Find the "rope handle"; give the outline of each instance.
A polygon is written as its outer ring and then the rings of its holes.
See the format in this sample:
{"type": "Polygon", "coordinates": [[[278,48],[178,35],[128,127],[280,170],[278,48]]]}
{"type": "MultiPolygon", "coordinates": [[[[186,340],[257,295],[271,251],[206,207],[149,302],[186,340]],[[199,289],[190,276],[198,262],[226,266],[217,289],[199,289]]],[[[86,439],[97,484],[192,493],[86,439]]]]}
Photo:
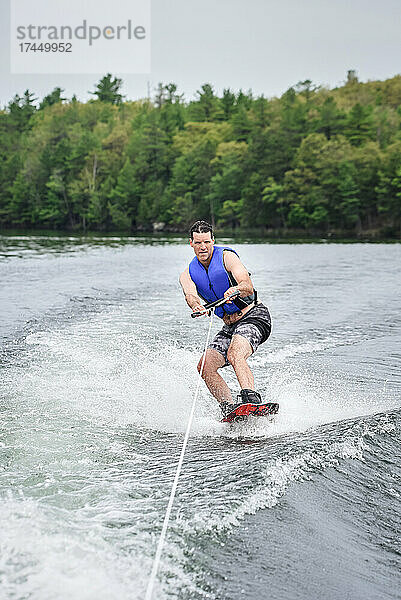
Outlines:
{"type": "Polygon", "coordinates": [[[213,308],[215,308],[222,305],[226,303],[227,301],[239,296],[241,291],[237,290],[231,294],[228,297],[224,297],[208,304],[204,305],[204,312],[198,311],[191,313],[191,317],[194,318],[204,315],[205,313],[206,312],[213,308]]]}

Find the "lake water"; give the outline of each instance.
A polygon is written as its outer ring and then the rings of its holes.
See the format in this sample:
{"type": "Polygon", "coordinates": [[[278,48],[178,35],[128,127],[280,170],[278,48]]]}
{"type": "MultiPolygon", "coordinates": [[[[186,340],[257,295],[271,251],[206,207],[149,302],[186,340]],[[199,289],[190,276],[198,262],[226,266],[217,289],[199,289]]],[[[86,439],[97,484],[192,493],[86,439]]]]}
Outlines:
{"type": "MultiPolygon", "coordinates": [[[[257,387],[265,399],[280,402],[280,412],[272,423],[264,418],[231,427],[220,423],[219,407],[202,386],[153,598],[237,600],[242,599],[396,599],[400,593],[400,536],[401,244],[242,244],[231,242],[252,274],[260,298],[270,309],[273,319],[273,335],[250,360],[257,387]]],[[[207,334],[208,318],[192,320],[178,284],[178,275],[192,257],[192,249],[178,239],[84,238],[4,235],[0,237],[0,582],[0,597],[15,600],[136,600],[144,597],[197,380],[196,365],[207,334]]],[[[234,393],[239,389],[231,369],[224,372],[234,393]]],[[[215,318],[213,332],[220,327],[215,318]]]]}

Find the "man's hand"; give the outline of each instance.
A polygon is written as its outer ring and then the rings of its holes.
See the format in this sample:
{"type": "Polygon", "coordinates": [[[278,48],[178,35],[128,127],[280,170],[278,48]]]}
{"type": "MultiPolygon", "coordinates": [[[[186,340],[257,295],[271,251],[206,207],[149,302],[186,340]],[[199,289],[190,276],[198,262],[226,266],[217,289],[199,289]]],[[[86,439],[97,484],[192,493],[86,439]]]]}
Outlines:
{"type": "MultiPolygon", "coordinates": [[[[224,294],[224,297],[227,298],[236,292],[240,291],[239,290],[237,286],[232,287],[228,288],[224,294]]],[[[227,303],[231,303],[234,301],[232,300],[227,300],[227,303]]]]}
{"type": "Polygon", "coordinates": [[[202,314],[196,315],[196,317],[206,315],[208,311],[206,310],[205,309],[203,305],[200,304],[196,304],[198,305],[192,306],[193,313],[194,313],[198,312],[202,314]]]}

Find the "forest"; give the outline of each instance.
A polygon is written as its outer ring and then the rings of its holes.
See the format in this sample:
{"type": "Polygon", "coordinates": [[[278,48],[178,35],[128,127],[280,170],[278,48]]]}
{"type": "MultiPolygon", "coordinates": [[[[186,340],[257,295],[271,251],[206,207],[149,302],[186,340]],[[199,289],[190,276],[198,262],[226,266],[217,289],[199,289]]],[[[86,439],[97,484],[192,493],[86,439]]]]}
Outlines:
{"type": "Polygon", "coordinates": [[[184,232],[194,220],[205,219],[221,230],[256,230],[263,235],[283,236],[297,234],[328,236],[401,238],[401,75],[382,81],[361,82],[354,71],[348,71],[344,85],[333,89],[316,86],[309,79],[298,83],[278,97],[254,96],[251,91],[224,89],[220,97],[210,83],[203,84],[193,99],[187,102],[174,83],[159,84],[152,97],[135,101],[126,100],[121,93],[122,81],[108,73],[96,84],[87,103],[64,98],[62,89],[56,88],[40,101],[29,89],[22,96],[16,95],[0,113],[0,229],[40,229],[77,232],[95,231],[110,232],[163,231],[184,232]]]}

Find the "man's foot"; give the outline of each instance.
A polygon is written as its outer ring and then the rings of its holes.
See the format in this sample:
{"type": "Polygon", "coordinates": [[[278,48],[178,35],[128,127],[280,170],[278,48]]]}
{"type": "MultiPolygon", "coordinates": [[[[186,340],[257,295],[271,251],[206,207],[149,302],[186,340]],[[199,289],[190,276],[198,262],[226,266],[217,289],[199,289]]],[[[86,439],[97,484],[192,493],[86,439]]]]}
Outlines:
{"type": "Polygon", "coordinates": [[[240,393],[237,396],[237,403],[232,403],[225,401],[219,403],[223,416],[225,416],[234,410],[238,407],[244,404],[262,404],[262,399],[259,393],[249,389],[242,389],[240,393]]]}
{"type": "Polygon", "coordinates": [[[237,395],[237,400],[239,404],[261,404],[262,400],[261,395],[257,392],[253,390],[249,389],[242,389],[240,393],[240,394],[237,395]]]}

